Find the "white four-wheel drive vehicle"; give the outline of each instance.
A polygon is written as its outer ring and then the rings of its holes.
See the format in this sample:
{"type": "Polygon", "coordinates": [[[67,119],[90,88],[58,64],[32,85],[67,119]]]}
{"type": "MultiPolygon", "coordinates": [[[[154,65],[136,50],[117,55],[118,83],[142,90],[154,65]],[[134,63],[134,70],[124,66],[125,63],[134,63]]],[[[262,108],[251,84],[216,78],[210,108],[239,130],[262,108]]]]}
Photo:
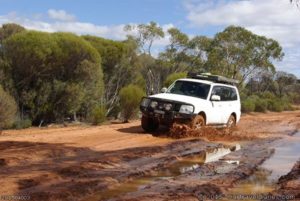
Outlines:
{"type": "Polygon", "coordinates": [[[241,113],[241,108],[240,99],[237,87],[234,85],[239,83],[235,80],[219,76],[207,74],[196,74],[190,73],[187,78],[177,80],[168,88],[163,88],[161,93],[146,97],[143,98],[140,105],[140,109],[142,113],[142,121],[141,119],[142,128],[146,131],[154,131],[158,128],[160,124],[171,127],[174,122],[188,124],[193,129],[198,129],[205,125],[209,125],[233,127],[238,123],[241,113]]]}

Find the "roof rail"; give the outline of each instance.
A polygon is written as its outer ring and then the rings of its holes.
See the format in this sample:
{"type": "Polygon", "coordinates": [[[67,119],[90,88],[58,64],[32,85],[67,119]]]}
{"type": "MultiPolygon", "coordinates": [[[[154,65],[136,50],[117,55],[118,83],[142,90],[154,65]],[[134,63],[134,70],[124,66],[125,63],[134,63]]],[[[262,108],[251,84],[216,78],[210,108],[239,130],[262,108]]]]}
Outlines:
{"type": "Polygon", "coordinates": [[[234,79],[227,78],[223,76],[216,75],[212,75],[209,73],[202,73],[198,74],[193,72],[189,72],[187,75],[188,78],[198,79],[202,80],[206,80],[211,81],[217,83],[229,84],[234,85],[239,84],[239,81],[234,79]]]}

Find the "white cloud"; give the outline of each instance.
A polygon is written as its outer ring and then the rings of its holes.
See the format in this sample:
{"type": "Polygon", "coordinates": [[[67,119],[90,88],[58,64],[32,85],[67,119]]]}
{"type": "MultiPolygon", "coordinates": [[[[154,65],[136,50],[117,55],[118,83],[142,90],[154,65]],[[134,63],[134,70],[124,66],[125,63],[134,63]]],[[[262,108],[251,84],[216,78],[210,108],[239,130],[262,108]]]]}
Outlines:
{"type": "Polygon", "coordinates": [[[49,19],[50,18],[55,20],[66,21],[75,21],[76,19],[76,17],[74,15],[70,14],[69,15],[66,11],[62,10],[49,9],[48,12],[49,19]]]}
{"type": "Polygon", "coordinates": [[[51,22],[28,18],[21,16],[14,12],[8,13],[10,14],[0,16],[0,24],[11,23],[16,23],[21,25],[30,30],[35,30],[49,32],[55,32],[59,31],[64,32],[72,32],[79,35],[88,34],[112,39],[121,40],[125,39],[127,33],[123,30],[124,24],[116,25],[98,25],[90,23],[75,21],[62,21],[60,20],[51,22]]]}
{"type": "MultiPolygon", "coordinates": [[[[92,23],[76,21],[70,21],[77,18],[74,17],[76,16],[72,16],[63,11],[48,10],[48,14],[51,19],[58,19],[52,22],[39,20],[41,19],[41,17],[32,19],[23,16],[19,16],[16,12],[12,12],[6,15],[0,15],[0,24],[11,23],[15,23],[19,24],[27,29],[31,30],[35,30],[49,32],[71,32],[80,35],[88,34],[118,40],[122,40],[126,39],[128,32],[124,31],[125,24],[113,25],[97,25],[92,23]]],[[[172,24],[163,24],[165,25],[160,25],[163,29],[166,34],[164,38],[155,41],[153,45],[155,47],[161,47],[167,45],[169,41],[169,36],[167,33],[168,29],[175,26],[172,24]]],[[[132,34],[137,34],[136,30],[129,33],[132,34]]],[[[133,22],[131,25],[135,25],[133,22]]]]}
{"type": "Polygon", "coordinates": [[[285,51],[285,56],[283,62],[276,62],[275,64],[277,68],[277,70],[290,72],[298,76],[299,79],[300,77],[300,69],[299,65],[300,61],[299,62],[300,54],[300,49],[298,48],[287,48],[285,51]]]}
{"type": "Polygon", "coordinates": [[[279,68],[287,71],[289,70],[300,75],[299,70],[295,70],[300,62],[300,53],[298,50],[300,43],[300,9],[288,0],[246,0],[236,1],[232,0],[226,1],[221,0],[219,1],[197,0],[185,0],[184,4],[187,10],[187,19],[192,26],[201,28],[218,27],[223,27],[231,25],[242,26],[257,34],[266,36],[274,39],[280,42],[284,49],[286,55],[282,62],[278,63],[279,68]],[[291,54],[297,57],[297,61],[290,59],[292,58],[291,54]]]}
{"type": "MultiPolygon", "coordinates": [[[[33,30],[49,32],[71,32],[80,35],[93,35],[106,38],[117,40],[124,40],[129,33],[124,30],[125,24],[113,25],[98,25],[91,23],[77,21],[75,16],[67,14],[65,11],[61,11],[49,10],[48,13],[49,18],[53,20],[49,21],[42,20],[41,14],[38,15],[38,17],[30,18],[22,16],[19,16],[16,12],[12,12],[6,15],[0,15],[0,25],[7,23],[16,23],[26,28],[26,29],[33,30]]],[[[158,56],[159,52],[163,50],[165,46],[169,44],[170,37],[166,30],[175,26],[172,24],[164,24],[160,25],[165,33],[165,37],[160,39],[155,40],[153,44],[152,51],[154,56],[158,56]]],[[[137,35],[137,31],[130,31],[130,34],[137,35]]],[[[137,25],[134,23],[129,23],[132,25],[137,25]]]]}
{"type": "Polygon", "coordinates": [[[192,25],[201,27],[206,26],[220,26],[237,25],[242,26],[258,34],[264,35],[275,39],[285,46],[293,45],[295,42],[300,43],[300,20],[300,10],[294,5],[287,0],[254,0],[248,1],[242,0],[244,1],[222,1],[218,3],[213,3],[205,1],[185,1],[185,5],[188,11],[187,19],[191,22],[192,25]]]}

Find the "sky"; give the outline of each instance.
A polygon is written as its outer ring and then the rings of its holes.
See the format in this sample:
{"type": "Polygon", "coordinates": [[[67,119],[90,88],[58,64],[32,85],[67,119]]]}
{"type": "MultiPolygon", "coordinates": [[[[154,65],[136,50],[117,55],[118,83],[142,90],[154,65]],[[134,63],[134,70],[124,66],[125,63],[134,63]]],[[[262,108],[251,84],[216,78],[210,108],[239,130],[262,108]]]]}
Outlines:
{"type": "MultiPolygon", "coordinates": [[[[11,23],[17,23],[28,29],[44,31],[50,32],[61,31],[73,32],[79,35],[83,34],[87,34],[99,36],[116,40],[122,40],[126,38],[126,33],[122,28],[127,24],[132,24],[149,23],[151,20],[157,22],[165,31],[172,27],[176,27],[191,37],[197,35],[204,35],[212,38],[216,33],[225,30],[223,29],[230,25],[242,26],[256,34],[262,35],[279,41],[284,51],[285,55],[282,61],[275,63],[277,70],[280,70],[292,73],[300,78],[300,7],[290,3],[290,0],[83,0],[16,0],[0,0],[0,24],[11,23]]],[[[169,35],[163,39],[156,41],[154,47],[154,54],[158,54],[169,41],[169,35]]]]}

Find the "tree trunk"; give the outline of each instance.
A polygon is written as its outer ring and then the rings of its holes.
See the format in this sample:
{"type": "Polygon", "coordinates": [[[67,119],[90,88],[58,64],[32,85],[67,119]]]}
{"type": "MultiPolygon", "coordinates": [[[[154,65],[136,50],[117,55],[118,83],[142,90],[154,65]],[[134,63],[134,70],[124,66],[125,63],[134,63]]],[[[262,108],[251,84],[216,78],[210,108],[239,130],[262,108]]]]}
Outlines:
{"type": "Polygon", "coordinates": [[[39,129],[41,127],[44,121],[45,120],[41,120],[39,125],[39,129]]]}
{"type": "Polygon", "coordinates": [[[75,111],[73,114],[73,118],[76,123],[77,121],[77,116],[75,111]]]}

